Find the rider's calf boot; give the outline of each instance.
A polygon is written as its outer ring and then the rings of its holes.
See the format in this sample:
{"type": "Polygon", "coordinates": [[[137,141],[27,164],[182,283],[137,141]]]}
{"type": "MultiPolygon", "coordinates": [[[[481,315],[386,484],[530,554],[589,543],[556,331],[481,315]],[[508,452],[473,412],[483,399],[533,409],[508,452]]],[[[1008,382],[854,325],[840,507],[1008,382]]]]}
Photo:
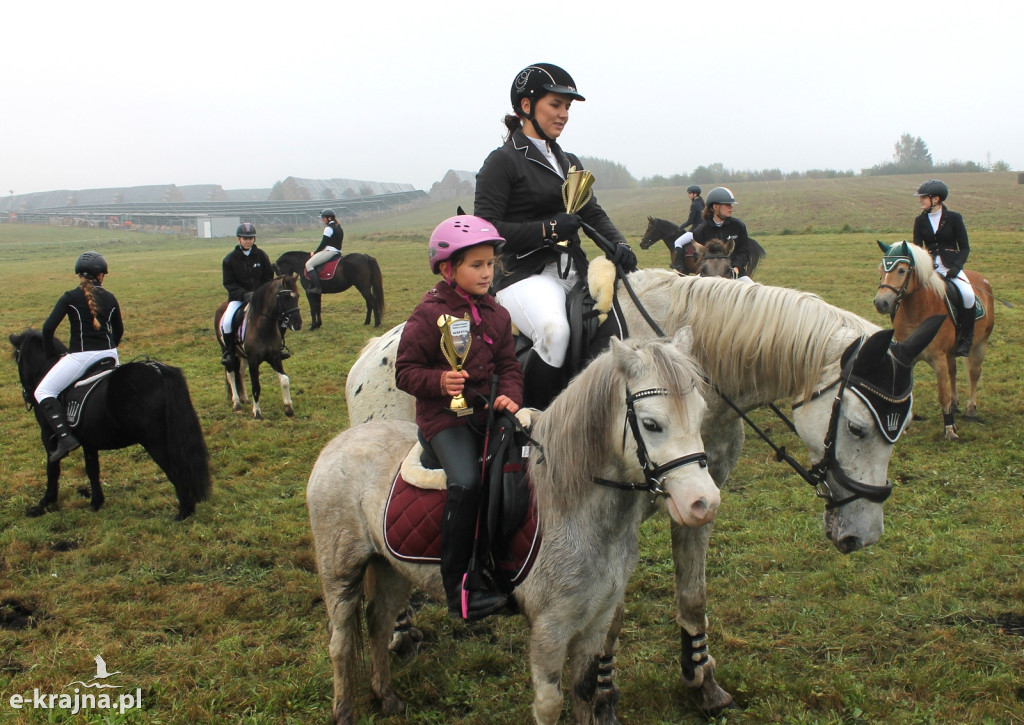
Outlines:
{"type": "Polygon", "coordinates": [[[543,361],[535,350],[530,350],[524,368],[524,401],[527,406],[537,408],[542,410],[547,408],[551,401],[565,388],[567,381],[564,369],[552,366],[543,361]]]}
{"type": "Polygon", "coordinates": [[[452,616],[471,621],[496,613],[506,606],[507,595],[497,592],[474,590],[464,591],[463,584],[470,562],[475,535],[480,496],[479,491],[459,486],[449,486],[442,521],[442,534],[441,573],[449,611],[452,616]]]}
{"type": "Polygon", "coordinates": [[[315,267],[308,272],[309,276],[309,284],[308,293],[313,294],[322,294],[322,289],[320,284],[319,273],[320,267],[315,267]]]}
{"type": "Polygon", "coordinates": [[[53,396],[42,400],[37,404],[47,421],[57,440],[57,444],[49,457],[50,462],[59,461],[72,451],[80,447],[80,442],[74,437],[69,428],[63,407],[59,400],[53,396]]]}
{"type": "Polygon", "coordinates": [[[961,307],[958,318],[961,336],[955,354],[958,357],[965,357],[969,356],[973,341],[975,322],[975,310],[973,306],[968,309],[961,307]]]}
{"type": "Polygon", "coordinates": [[[235,355],[236,339],[236,335],[234,331],[229,332],[223,332],[223,342],[224,348],[222,356],[221,363],[227,370],[233,370],[237,364],[237,359],[235,355]]]}

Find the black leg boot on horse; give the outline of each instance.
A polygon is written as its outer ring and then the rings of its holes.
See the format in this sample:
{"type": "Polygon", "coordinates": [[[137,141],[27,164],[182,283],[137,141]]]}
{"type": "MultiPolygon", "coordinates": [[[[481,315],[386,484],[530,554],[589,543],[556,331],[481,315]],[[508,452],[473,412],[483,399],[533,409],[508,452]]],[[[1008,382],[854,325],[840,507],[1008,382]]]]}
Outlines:
{"type": "Polygon", "coordinates": [[[968,309],[961,307],[959,311],[958,318],[960,337],[958,345],[954,355],[957,357],[968,357],[973,343],[975,320],[975,310],[973,306],[968,309]]]}
{"type": "Polygon", "coordinates": [[[441,573],[450,615],[470,621],[482,618],[498,612],[507,604],[506,594],[490,591],[472,590],[466,591],[466,611],[463,613],[463,583],[472,556],[480,502],[480,489],[470,489],[460,486],[449,486],[442,521],[442,538],[441,573]]]}
{"type": "Polygon", "coordinates": [[[39,401],[37,405],[43,413],[56,439],[56,446],[49,456],[49,462],[55,462],[61,460],[70,452],[80,447],[79,441],[74,437],[69,428],[63,407],[58,398],[50,397],[39,401]]]}

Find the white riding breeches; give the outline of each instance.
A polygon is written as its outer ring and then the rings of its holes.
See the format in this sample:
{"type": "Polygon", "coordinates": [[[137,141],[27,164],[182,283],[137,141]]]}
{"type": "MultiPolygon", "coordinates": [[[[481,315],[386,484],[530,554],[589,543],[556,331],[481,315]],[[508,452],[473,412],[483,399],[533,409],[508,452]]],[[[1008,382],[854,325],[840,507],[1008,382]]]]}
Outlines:
{"type": "MultiPolygon", "coordinates": [[[[970,309],[974,307],[975,303],[975,292],[965,273],[962,269],[953,281],[953,283],[959,291],[962,299],[962,305],[964,309],[970,309]]],[[[934,269],[945,278],[948,270],[937,255],[934,261],[934,269]]]]}
{"type": "Polygon", "coordinates": [[[328,262],[340,255],[340,251],[332,247],[326,247],[325,249],[311,256],[305,265],[305,269],[312,275],[314,268],[328,262]]]}
{"type": "Polygon", "coordinates": [[[69,353],[60,358],[39,383],[34,392],[35,401],[39,402],[47,398],[56,397],[65,389],[79,378],[90,365],[105,358],[113,358],[119,365],[119,357],[116,349],[104,349],[106,350],[86,351],[69,353]]]}
{"type": "Polygon", "coordinates": [[[570,329],[566,311],[567,293],[578,281],[578,275],[573,268],[566,279],[561,279],[558,273],[558,262],[551,262],[538,274],[519,281],[496,293],[497,302],[507,309],[514,325],[533,341],[533,348],[546,364],[558,368],[563,365],[570,340],[570,329]]]}
{"type": "Polygon", "coordinates": [[[220,328],[223,334],[228,334],[232,332],[232,321],[236,312],[244,303],[240,301],[233,300],[228,302],[228,304],[220,320],[220,328]]]}

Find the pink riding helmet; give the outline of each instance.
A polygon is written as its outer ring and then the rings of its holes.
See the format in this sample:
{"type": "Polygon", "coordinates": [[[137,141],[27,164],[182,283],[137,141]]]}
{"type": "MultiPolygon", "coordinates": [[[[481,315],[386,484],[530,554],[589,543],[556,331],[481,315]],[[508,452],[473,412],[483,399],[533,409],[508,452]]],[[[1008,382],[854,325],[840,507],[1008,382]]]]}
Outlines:
{"type": "Polygon", "coordinates": [[[439,224],[432,233],[429,242],[428,253],[430,266],[433,273],[438,275],[440,263],[447,260],[457,252],[481,244],[491,244],[496,250],[506,241],[491,223],[481,218],[470,215],[459,215],[447,219],[439,224]]]}

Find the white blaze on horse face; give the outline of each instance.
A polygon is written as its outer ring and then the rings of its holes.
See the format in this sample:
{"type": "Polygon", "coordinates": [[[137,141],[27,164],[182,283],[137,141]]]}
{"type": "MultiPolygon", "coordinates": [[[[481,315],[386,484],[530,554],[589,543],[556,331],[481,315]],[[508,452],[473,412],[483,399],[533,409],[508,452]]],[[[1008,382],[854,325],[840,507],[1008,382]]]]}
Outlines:
{"type": "MultiPolygon", "coordinates": [[[[844,391],[834,446],[835,455],[841,469],[851,479],[870,486],[884,487],[887,480],[888,465],[893,446],[882,437],[867,406],[853,393],[844,391]]],[[[872,545],[880,539],[884,529],[883,507],[881,503],[874,503],[858,497],[838,507],[827,509],[824,515],[825,534],[841,552],[848,553],[872,545]]],[[[828,429],[835,392],[830,391],[794,409],[793,420],[798,433],[807,448],[813,462],[818,462],[824,456],[824,440],[828,429]]],[[[828,474],[827,483],[832,495],[840,501],[851,494],[828,474]]]]}
{"type": "MultiPolygon", "coordinates": [[[[652,465],[661,465],[677,458],[703,451],[704,447],[700,434],[701,425],[706,406],[702,398],[695,392],[686,397],[686,418],[680,419],[675,410],[675,402],[664,396],[654,396],[638,400],[634,404],[640,431],[652,465]]],[[[689,463],[673,469],[664,475],[663,486],[667,495],[667,510],[676,523],[686,526],[700,526],[711,522],[715,518],[720,502],[720,492],[706,467],[697,463],[689,463]]]]}

